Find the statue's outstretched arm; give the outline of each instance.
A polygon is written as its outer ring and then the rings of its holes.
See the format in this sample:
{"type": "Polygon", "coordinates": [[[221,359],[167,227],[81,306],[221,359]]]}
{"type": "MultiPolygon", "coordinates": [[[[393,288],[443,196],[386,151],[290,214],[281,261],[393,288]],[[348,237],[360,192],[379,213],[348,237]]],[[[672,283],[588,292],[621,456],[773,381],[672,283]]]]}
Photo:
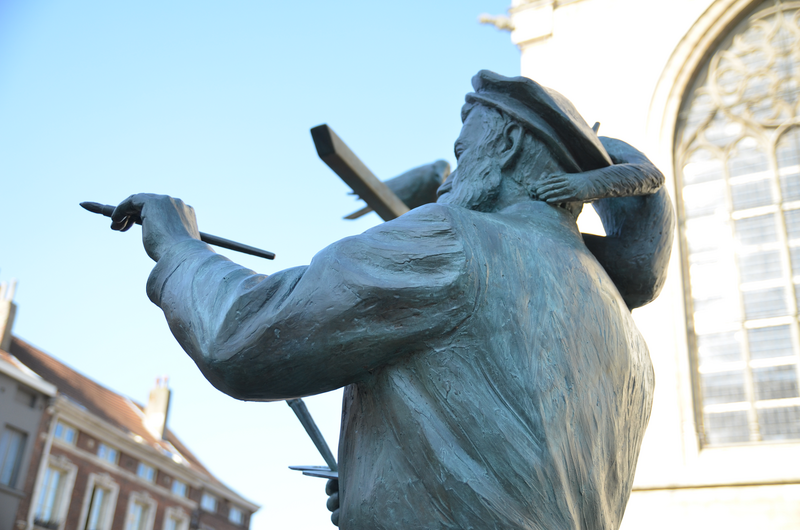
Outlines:
{"type": "Polygon", "coordinates": [[[161,253],[148,283],[148,295],[164,312],[173,334],[213,385],[237,399],[268,401],[321,393],[370,377],[371,372],[407,353],[422,340],[451,331],[466,318],[474,302],[464,249],[439,205],[431,205],[361,234],[338,242],[320,252],[308,266],[284,270],[270,276],[256,274],[214,253],[208,246],[194,239],[184,239],[161,253]]]}
{"type": "Polygon", "coordinates": [[[638,196],[602,198],[592,203],[604,226],[606,237],[584,234],[585,244],[603,266],[615,284],[630,309],[640,307],[654,300],[660,292],[665,280],[672,247],[675,219],[673,208],[666,189],[662,186],[663,178],[660,172],[643,154],[626,143],[615,139],[601,137],[601,141],[616,165],[596,171],[624,177],[622,181],[643,183],[638,187],[634,188],[638,196]],[[638,195],[640,190],[647,190],[650,194],[638,195]]]}

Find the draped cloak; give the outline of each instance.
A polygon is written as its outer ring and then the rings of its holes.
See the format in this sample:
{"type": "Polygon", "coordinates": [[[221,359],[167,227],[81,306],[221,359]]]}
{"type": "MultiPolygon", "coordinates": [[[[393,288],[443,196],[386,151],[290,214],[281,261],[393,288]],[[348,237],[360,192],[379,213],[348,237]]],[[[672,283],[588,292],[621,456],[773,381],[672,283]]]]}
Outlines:
{"type": "Polygon", "coordinates": [[[584,244],[573,219],[565,210],[540,202],[526,202],[494,214],[439,204],[427,205],[320,251],[309,265],[264,276],[234,264],[196,240],[179,243],[160,259],[148,280],[148,295],[163,309],[174,335],[214,386],[239,399],[267,401],[309,395],[345,386],[340,447],[340,527],[346,530],[419,529],[618,529],[630,493],[639,449],[650,412],[654,379],[647,348],[614,284],[584,244]]]}

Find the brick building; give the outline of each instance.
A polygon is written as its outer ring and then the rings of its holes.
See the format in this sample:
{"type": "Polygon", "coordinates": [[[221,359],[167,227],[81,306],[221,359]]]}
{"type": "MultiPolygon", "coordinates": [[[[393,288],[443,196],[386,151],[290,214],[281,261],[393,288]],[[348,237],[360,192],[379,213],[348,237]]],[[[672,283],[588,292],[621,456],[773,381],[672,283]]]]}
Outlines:
{"type": "Polygon", "coordinates": [[[250,517],[260,507],[245,499],[214,477],[166,426],[170,392],[164,380],[157,383],[144,407],[98,384],[15,336],[0,353],[0,368],[5,368],[0,386],[16,386],[35,401],[23,403],[31,411],[25,415],[10,416],[3,407],[3,391],[0,395],[0,436],[10,433],[16,435],[16,449],[0,455],[0,464],[9,468],[14,484],[0,485],[0,500],[6,508],[16,506],[16,515],[0,517],[0,530],[185,530],[198,528],[212,530],[243,530],[249,528],[250,517]],[[13,366],[21,377],[10,378],[13,366]],[[17,427],[20,416],[28,423],[17,427]],[[30,428],[33,420],[37,430],[30,428]]]}

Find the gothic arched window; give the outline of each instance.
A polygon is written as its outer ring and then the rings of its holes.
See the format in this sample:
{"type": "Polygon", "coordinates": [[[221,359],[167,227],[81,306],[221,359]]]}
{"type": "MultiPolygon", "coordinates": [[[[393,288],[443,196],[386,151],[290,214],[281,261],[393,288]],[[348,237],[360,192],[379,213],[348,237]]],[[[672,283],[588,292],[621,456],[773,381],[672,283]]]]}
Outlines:
{"type": "Polygon", "coordinates": [[[712,445],[800,438],[800,395],[798,391],[800,344],[798,305],[800,298],[800,67],[800,1],[765,1],[719,43],[704,65],[681,107],[675,142],[675,168],[680,195],[679,206],[688,325],[691,346],[702,443],[712,445]]]}

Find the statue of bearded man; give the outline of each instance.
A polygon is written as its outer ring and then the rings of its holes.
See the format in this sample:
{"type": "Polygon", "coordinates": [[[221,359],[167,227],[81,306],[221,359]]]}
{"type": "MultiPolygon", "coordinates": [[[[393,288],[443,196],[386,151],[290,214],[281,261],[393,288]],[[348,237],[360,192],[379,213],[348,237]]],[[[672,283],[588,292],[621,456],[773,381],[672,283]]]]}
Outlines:
{"type": "Polygon", "coordinates": [[[308,266],[289,269],[270,276],[256,274],[214,253],[199,237],[193,210],[176,199],[146,194],[134,195],[118,206],[113,219],[141,214],[146,252],[157,262],[146,287],[151,300],[162,308],[173,334],[213,385],[239,400],[270,401],[305,396],[345,387],[339,456],[339,525],[346,530],[433,529],[618,529],[632,485],[639,448],[650,413],[654,378],[647,349],[629,310],[653,299],[663,282],[672,234],[672,213],[664,191],[642,197],[606,198],[608,225],[638,227],[585,242],[575,223],[584,196],[552,204],[537,197],[554,175],[599,171],[613,163],[602,143],[566,99],[526,78],[506,78],[483,70],[475,77],[462,114],[463,127],[454,147],[459,166],[439,190],[440,200],[322,250],[308,266]]]}

